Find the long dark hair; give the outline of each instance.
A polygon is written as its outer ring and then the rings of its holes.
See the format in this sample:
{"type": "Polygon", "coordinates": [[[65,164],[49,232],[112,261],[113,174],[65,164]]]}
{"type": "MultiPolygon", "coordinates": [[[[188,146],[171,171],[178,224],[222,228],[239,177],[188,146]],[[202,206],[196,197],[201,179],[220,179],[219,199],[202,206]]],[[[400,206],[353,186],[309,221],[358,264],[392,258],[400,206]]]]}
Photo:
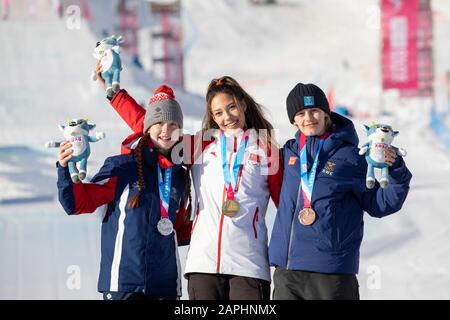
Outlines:
{"type": "Polygon", "coordinates": [[[211,102],[216,95],[220,93],[226,93],[233,97],[235,103],[242,112],[244,113],[246,126],[249,129],[265,129],[267,133],[267,137],[262,138],[270,143],[272,142],[272,136],[273,126],[266,118],[263,111],[263,107],[254,100],[240,85],[235,79],[229,76],[225,76],[218,78],[211,81],[208,87],[206,95],[206,112],[203,120],[202,127],[204,129],[212,129],[210,128],[218,129],[219,127],[215,121],[212,113],[211,102]]]}

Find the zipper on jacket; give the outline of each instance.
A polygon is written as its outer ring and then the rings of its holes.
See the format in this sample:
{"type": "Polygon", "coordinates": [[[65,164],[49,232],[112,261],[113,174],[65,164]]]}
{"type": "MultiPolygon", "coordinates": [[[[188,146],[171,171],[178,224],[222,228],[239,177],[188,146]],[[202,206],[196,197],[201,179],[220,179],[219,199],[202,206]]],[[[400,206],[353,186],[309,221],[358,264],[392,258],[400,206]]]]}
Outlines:
{"type": "Polygon", "coordinates": [[[296,202],[294,209],[294,212],[292,217],[290,233],[289,242],[288,252],[287,269],[290,269],[291,259],[291,254],[294,232],[294,224],[296,220],[296,215],[299,209],[299,202],[301,195],[301,185],[300,183],[298,188],[296,202]]]}
{"type": "Polygon", "coordinates": [[[256,223],[257,223],[259,219],[259,214],[258,216],[259,210],[259,209],[257,206],[256,208],[253,219],[253,227],[255,239],[257,239],[257,232],[256,223]]]}
{"type": "MultiPolygon", "coordinates": [[[[225,215],[224,215],[222,211],[219,212],[221,212],[219,225],[218,242],[217,264],[216,267],[216,273],[220,273],[221,252],[222,231],[223,227],[223,223],[225,215]]],[[[223,201],[221,202],[224,202],[226,195],[226,189],[224,186],[223,197],[223,201]]]]}
{"type": "Polygon", "coordinates": [[[286,269],[290,270],[291,260],[291,252],[293,240],[294,229],[295,217],[295,213],[294,211],[293,217],[291,223],[290,235],[289,239],[288,256],[287,264],[286,269]]]}
{"type": "MultiPolygon", "coordinates": [[[[217,262],[216,269],[216,273],[220,273],[221,252],[222,230],[223,228],[223,223],[225,215],[223,213],[221,207],[220,210],[220,220],[219,224],[218,243],[217,262]]],[[[226,186],[224,185],[222,201],[224,204],[227,194],[226,186]]],[[[233,152],[231,152],[229,158],[228,163],[230,167],[230,165],[233,154],[233,152]]],[[[236,142],[236,138],[235,136],[235,140],[236,142]]]]}
{"type": "Polygon", "coordinates": [[[219,233],[218,244],[218,256],[217,260],[216,273],[220,273],[221,254],[221,249],[222,233],[223,225],[224,215],[222,212],[220,219],[219,233]]]}

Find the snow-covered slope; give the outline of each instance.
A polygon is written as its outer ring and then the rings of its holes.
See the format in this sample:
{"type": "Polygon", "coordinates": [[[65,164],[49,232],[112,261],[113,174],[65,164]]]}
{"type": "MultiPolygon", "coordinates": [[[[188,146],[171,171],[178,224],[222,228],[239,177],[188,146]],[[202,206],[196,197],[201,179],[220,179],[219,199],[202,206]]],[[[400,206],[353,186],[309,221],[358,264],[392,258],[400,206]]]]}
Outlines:
{"type": "MultiPolygon", "coordinates": [[[[295,131],[287,122],[284,100],[289,90],[299,81],[317,83],[326,90],[333,88],[336,102],[348,105],[355,113],[367,115],[354,122],[385,120],[401,131],[394,144],[408,150],[406,161],[413,174],[410,194],[403,208],[398,214],[379,220],[367,217],[365,237],[361,251],[360,290],[362,299],[450,299],[450,222],[446,212],[450,202],[447,180],[450,176],[449,151],[442,147],[428,128],[429,103],[412,100],[400,103],[392,93],[385,96],[383,109],[390,112],[382,118],[380,112],[378,56],[379,48],[379,30],[377,26],[377,0],[352,1],[342,0],[305,1],[301,0],[279,0],[277,6],[255,7],[242,0],[183,0],[183,17],[187,47],[185,65],[186,91],[174,89],[187,115],[186,130],[192,132],[199,128],[203,107],[203,96],[210,79],[226,74],[236,77],[267,110],[278,132],[278,140],[283,144],[295,131]]],[[[106,1],[89,1],[94,19],[90,27],[83,22],[80,29],[68,29],[66,21],[57,19],[50,11],[49,1],[35,1],[39,4],[37,17],[27,17],[25,0],[12,1],[12,19],[0,22],[0,138],[0,252],[3,257],[0,261],[0,298],[17,299],[97,299],[96,284],[99,266],[99,220],[98,216],[67,217],[56,200],[55,171],[56,150],[44,150],[43,143],[47,140],[61,138],[56,125],[70,117],[87,117],[108,137],[94,145],[88,168],[90,173],[95,173],[105,157],[118,152],[120,142],[130,131],[106,102],[103,94],[89,78],[94,62],[91,54],[99,32],[107,22],[103,10],[109,10],[106,1]]],[[[435,55],[437,86],[442,86],[440,75],[450,68],[448,60],[450,49],[447,43],[450,17],[450,4],[445,0],[433,0],[435,15],[435,55]]],[[[126,65],[122,75],[122,85],[139,101],[145,102],[161,81],[152,75],[133,69],[124,56],[126,65]]],[[[271,205],[267,219],[270,228],[275,212],[271,205]]],[[[180,256],[185,257],[186,248],[182,248],[180,256]]],[[[186,299],[186,284],[184,280],[184,295],[186,299]]]]}

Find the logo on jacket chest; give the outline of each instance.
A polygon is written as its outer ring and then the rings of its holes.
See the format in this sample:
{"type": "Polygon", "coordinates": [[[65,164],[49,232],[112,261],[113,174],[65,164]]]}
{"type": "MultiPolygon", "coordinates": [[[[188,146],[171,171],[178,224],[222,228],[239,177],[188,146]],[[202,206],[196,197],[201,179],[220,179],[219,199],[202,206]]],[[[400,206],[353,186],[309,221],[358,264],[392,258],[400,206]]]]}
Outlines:
{"type": "Polygon", "coordinates": [[[292,156],[289,158],[288,165],[295,165],[296,161],[297,161],[298,157],[292,156]]]}
{"type": "Polygon", "coordinates": [[[328,161],[325,166],[323,170],[322,171],[322,172],[327,174],[331,176],[332,176],[334,172],[333,172],[336,165],[336,164],[330,161],[328,161]]]}

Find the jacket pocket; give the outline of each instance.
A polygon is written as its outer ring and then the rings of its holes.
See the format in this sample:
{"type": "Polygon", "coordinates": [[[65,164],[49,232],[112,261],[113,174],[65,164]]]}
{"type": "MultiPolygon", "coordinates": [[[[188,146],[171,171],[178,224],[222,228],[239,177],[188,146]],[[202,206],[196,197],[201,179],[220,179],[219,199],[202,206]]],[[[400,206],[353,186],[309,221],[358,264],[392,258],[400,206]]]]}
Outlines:
{"type": "Polygon", "coordinates": [[[257,223],[259,219],[259,209],[257,206],[256,208],[253,219],[253,224],[252,222],[253,228],[255,238],[256,240],[258,236],[257,229],[257,223]]]}

